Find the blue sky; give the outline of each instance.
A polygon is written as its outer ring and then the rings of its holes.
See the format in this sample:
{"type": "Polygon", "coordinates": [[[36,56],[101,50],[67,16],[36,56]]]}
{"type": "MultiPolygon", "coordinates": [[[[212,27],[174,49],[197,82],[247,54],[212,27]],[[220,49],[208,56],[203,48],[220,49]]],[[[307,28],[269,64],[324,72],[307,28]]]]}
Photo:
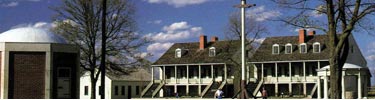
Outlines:
{"type": "MultiPolygon", "coordinates": [[[[133,0],[137,10],[135,19],[136,19],[140,33],[145,36],[152,37],[156,42],[144,47],[144,52],[152,53],[154,56],[149,59],[155,60],[167,50],[173,43],[180,42],[197,42],[199,35],[203,34],[209,36],[207,37],[218,36],[220,41],[224,39],[223,31],[228,21],[228,17],[230,14],[239,10],[238,8],[234,8],[233,6],[240,3],[240,0],[133,0]]],[[[0,0],[0,33],[4,32],[12,28],[28,25],[28,26],[49,28],[54,26],[52,23],[52,16],[56,13],[48,7],[61,5],[61,0],[0,0]]],[[[269,32],[261,37],[276,36],[297,35],[296,28],[286,26],[277,22],[268,21],[265,19],[271,19],[279,16],[283,16],[294,13],[293,11],[277,8],[277,6],[267,0],[247,0],[248,3],[254,3],[258,6],[246,10],[254,16],[257,16],[259,22],[266,24],[269,32]]],[[[374,36],[371,36],[366,33],[355,33],[356,40],[363,54],[367,60],[369,67],[375,67],[375,45],[374,36]]],[[[325,17],[315,16],[319,19],[325,17]]],[[[316,34],[322,34],[320,31],[316,34]]],[[[315,5],[313,2],[311,5],[315,5]]]]}

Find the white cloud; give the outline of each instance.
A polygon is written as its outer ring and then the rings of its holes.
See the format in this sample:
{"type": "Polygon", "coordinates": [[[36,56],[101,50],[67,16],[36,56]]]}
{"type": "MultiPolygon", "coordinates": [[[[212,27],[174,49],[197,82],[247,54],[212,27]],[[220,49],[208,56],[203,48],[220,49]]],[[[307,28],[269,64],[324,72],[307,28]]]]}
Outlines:
{"type": "Polygon", "coordinates": [[[247,11],[246,14],[247,17],[249,17],[253,18],[257,21],[264,21],[271,18],[277,17],[281,15],[282,15],[279,11],[273,10],[267,10],[266,11],[265,6],[258,6],[260,7],[256,7],[247,11]]]}
{"type": "Polygon", "coordinates": [[[155,41],[158,42],[168,42],[180,40],[187,39],[192,37],[199,36],[199,34],[202,34],[202,27],[194,27],[190,25],[186,22],[182,21],[183,22],[177,22],[172,24],[168,26],[164,26],[162,29],[162,32],[154,33],[150,33],[145,36],[145,37],[150,38],[155,41]]]}
{"type": "Polygon", "coordinates": [[[183,41],[194,37],[198,37],[202,32],[203,29],[204,28],[191,25],[187,22],[183,21],[179,22],[176,22],[169,25],[165,26],[161,28],[161,32],[149,33],[143,37],[150,38],[156,43],[150,44],[147,48],[147,52],[152,54],[154,56],[151,58],[155,59],[158,58],[167,50],[172,46],[174,42],[183,42],[183,41]]]}
{"type": "Polygon", "coordinates": [[[13,2],[5,3],[0,6],[2,7],[14,7],[19,5],[19,3],[14,1],[13,2]]]}
{"type": "Polygon", "coordinates": [[[42,0],[12,0],[6,1],[8,0],[2,1],[4,0],[0,1],[0,7],[14,7],[18,6],[21,2],[38,2],[42,0]]]}
{"type": "Polygon", "coordinates": [[[375,61],[375,54],[371,55],[370,55],[365,58],[370,61],[375,61]]]}
{"type": "Polygon", "coordinates": [[[21,24],[11,27],[11,29],[25,27],[30,27],[39,28],[48,29],[46,30],[56,27],[56,24],[55,23],[41,22],[35,22],[37,23],[29,24],[21,24]]]}
{"type": "Polygon", "coordinates": [[[147,48],[147,52],[152,54],[154,58],[158,58],[167,50],[174,44],[169,42],[168,42],[166,43],[154,43],[148,46],[147,48]]]}
{"type": "Polygon", "coordinates": [[[373,62],[374,60],[375,62],[375,42],[371,42],[373,43],[369,43],[367,47],[366,55],[368,55],[366,57],[367,61],[373,62]]]}
{"type": "Polygon", "coordinates": [[[154,43],[150,45],[147,47],[147,51],[162,51],[166,50],[174,44],[169,42],[168,42],[166,43],[154,43]]]}
{"type": "Polygon", "coordinates": [[[158,25],[162,23],[162,20],[156,20],[152,21],[148,21],[147,23],[151,24],[155,24],[158,25]]]}
{"type": "Polygon", "coordinates": [[[183,30],[181,29],[186,29],[190,27],[190,25],[186,24],[188,23],[183,21],[181,22],[174,23],[169,26],[165,26],[164,25],[163,30],[169,32],[173,32],[177,30],[181,30],[179,29],[183,30]]]}
{"type": "Polygon", "coordinates": [[[196,5],[204,3],[210,1],[214,1],[212,0],[145,0],[149,3],[168,3],[166,4],[171,5],[177,8],[179,7],[183,7],[189,5],[196,5]]]}

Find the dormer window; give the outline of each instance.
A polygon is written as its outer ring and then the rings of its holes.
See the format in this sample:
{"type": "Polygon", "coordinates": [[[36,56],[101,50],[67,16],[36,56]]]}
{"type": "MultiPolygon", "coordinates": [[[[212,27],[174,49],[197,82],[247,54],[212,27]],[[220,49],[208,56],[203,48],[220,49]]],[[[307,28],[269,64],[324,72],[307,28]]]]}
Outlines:
{"type": "Polygon", "coordinates": [[[175,51],[175,58],[181,58],[182,52],[183,51],[179,48],[178,47],[175,51]]]}
{"type": "Polygon", "coordinates": [[[274,44],[272,48],[272,54],[279,54],[279,49],[280,49],[278,44],[274,44]]]}
{"type": "Polygon", "coordinates": [[[319,42],[315,42],[313,45],[313,52],[316,53],[320,53],[321,51],[321,47],[319,42]]]}
{"type": "Polygon", "coordinates": [[[300,43],[300,53],[307,53],[307,44],[306,43],[302,43],[301,45],[300,43]]]}
{"type": "Polygon", "coordinates": [[[210,49],[209,47],[209,57],[213,57],[216,56],[216,52],[215,47],[211,47],[210,49]]]}
{"type": "Polygon", "coordinates": [[[289,43],[285,45],[285,54],[291,54],[292,52],[292,44],[289,43]]]}

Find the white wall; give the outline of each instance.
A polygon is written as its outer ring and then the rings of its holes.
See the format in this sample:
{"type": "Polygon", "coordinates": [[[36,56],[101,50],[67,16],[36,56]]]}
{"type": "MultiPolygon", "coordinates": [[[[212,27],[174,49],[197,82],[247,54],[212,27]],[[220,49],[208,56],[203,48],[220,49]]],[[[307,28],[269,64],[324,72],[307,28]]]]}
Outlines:
{"type": "MultiPolygon", "coordinates": [[[[85,73],[82,77],[81,75],[80,82],[80,99],[90,99],[91,93],[91,80],[89,74],[89,72],[85,73]],[[84,86],[88,86],[88,95],[84,95],[85,90],[84,86]]],[[[112,83],[111,85],[112,81],[107,77],[105,79],[106,84],[105,82],[105,98],[108,99],[112,99],[110,98],[111,96],[111,89],[112,83]]],[[[99,76],[99,78],[96,85],[96,99],[100,99],[101,98],[99,94],[99,86],[101,85],[100,82],[101,78],[99,76]]]]}
{"type": "Polygon", "coordinates": [[[149,83],[151,81],[113,81],[112,84],[112,95],[111,99],[128,99],[129,97],[132,98],[139,98],[141,93],[142,92],[144,87],[146,87],[149,83]],[[116,85],[118,88],[118,95],[115,95],[115,89],[116,85]],[[126,87],[125,88],[124,95],[122,92],[122,86],[126,87]],[[129,86],[131,86],[131,93],[130,95],[128,88],[129,90],[129,86]],[[138,94],[136,88],[138,85],[139,89],[138,87],[138,94]]]}
{"type": "MultiPolygon", "coordinates": [[[[106,76],[105,82],[106,80],[105,87],[105,98],[108,99],[126,99],[131,95],[130,97],[133,98],[139,98],[142,91],[143,91],[143,87],[146,87],[150,81],[134,81],[116,80],[112,80],[107,77],[106,76]],[[115,89],[116,85],[118,88],[118,95],[115,94],[115,89]],[[124,95],[122,92],[122,86],[126,87],[125,88],[124,95]],[[137,92],[136,87],[139,86],[139,94],[135,93],[137,92]],[[128,89],[130,85],[131,87],[131,93],[130,95],[128,89]]],[[[88,72],[80,78],[80,99],[90,99],[91,93],[91,83],[89,74],[88,72]],[[85,90],[85,86],[88,86],[88,95],[84,95],[85,90]]],[[[100,77],[97,82],[96,93],[96,99],[100,99],[99,91],[100,81],[100,77]]]]}

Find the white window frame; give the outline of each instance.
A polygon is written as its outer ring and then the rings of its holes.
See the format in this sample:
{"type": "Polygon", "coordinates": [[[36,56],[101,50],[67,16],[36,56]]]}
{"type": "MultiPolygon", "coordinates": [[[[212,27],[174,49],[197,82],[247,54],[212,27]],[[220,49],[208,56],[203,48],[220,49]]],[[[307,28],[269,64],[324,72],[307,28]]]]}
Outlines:
{"type": "Polygon", "coordinates": [[[319,42],[315,42],[313,45],[313,53],[318,53],[322,52],[321,51],[321,46],[319,42]],[[318,48],[316,48],[316,45],[318,45],[318,48]],[[318,51],[316,52],[316,49],[318,49],[318,51]]]}
{"type": "Polygon", "coordinates": [[[300,43],[300,53],[307,53],[307,44],[306,43],[302,43],[301,45],[300,43]],[[304,48],[304,52],[302,51],[304,48]],[[303,45],[304,47],[305,48],[302,47],[303,45]]]}
{"type": "Polygon", "coordinates": [[[292,44],[291,43],[287,43],[285,46],[285,54],[291,54],[292,54],[293,50],[292,44]],[[288,51],[288,46],[291,46],[289,47],[290,49],[290,53],[288,51]]]}
{"type": "Polygon", "coordinates": [[[214,47],[210,47],[209,50],[209,57],[213,57],[216,56],[216,48],[214,47]]]}
{"type": "Polygon", "coordinates": [[[280,52],[280,46],[278,44],[274,44],[272,47],[272,54],[279,54],[280,52]],[[277,52],[275,52],[275,47],[277,47],[277,52]]]}
{"type": "Polygon", "coordinates": [[[181,58],[182,54],[182,50],[179,48],[178,47],[175,51],[175,58],[181,58]]]}

